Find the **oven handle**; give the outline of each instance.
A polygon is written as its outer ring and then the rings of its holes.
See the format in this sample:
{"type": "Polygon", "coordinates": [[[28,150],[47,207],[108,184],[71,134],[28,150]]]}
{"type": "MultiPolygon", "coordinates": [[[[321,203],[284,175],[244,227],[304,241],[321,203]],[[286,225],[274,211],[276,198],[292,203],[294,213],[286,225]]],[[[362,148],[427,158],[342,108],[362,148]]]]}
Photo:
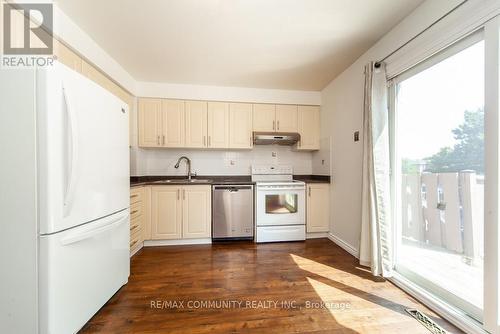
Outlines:
{"type": "Polygon", "coordinates": [[[257,190],[271,191],[275,191],[292,190],[305,190],[305,186],[303,187],[286,187],[272,188],[268,188],[265,186],[259,186],[258,185],[257,190]]]}

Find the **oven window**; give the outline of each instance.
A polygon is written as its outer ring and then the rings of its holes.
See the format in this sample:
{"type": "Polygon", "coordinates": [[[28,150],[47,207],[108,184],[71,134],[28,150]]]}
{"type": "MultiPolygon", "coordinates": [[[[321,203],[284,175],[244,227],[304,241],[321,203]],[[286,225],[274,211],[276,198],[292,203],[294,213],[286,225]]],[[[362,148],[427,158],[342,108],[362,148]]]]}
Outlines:
{"type": "Polygon", "coordinates": [[[266,195],[266,214],[285,214],[296,213],[298,208],[298,194],[276,194],[274,195],[266,195]]]}

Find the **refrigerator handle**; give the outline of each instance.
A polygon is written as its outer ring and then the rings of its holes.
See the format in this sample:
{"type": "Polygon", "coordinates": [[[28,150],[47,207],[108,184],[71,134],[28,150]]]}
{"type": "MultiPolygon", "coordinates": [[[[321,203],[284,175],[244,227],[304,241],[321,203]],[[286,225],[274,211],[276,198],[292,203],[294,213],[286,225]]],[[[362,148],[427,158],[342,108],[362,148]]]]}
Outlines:
{"type": "Polygon", "coordinates": [[[68,216],[71,210],[76,184],[77,173],[78,163],[78,131],[76,119],[72,106],[65,87],[62,87],[63,94],[65,107],[69,123],[69,134],[70,138],[67,139],[71,141],[71,149],[70,158],[66,164],[67,164],[66,168],[68,177],[64,199],[64,216],[68,216]]]}
{"type": "Polygon", "coordinates": [[[94,229],[89,231],[85,231],[80,233],[76,233],[68,236],[64,238],[60,241],[63,246],[72,244],[94,237],[94,236],[114,228],[115,226],[119,225],[124,221],[129,219],[128,210],[126,215],[118,218],[116,218],[110,221],[105,225],[94,229]]]}

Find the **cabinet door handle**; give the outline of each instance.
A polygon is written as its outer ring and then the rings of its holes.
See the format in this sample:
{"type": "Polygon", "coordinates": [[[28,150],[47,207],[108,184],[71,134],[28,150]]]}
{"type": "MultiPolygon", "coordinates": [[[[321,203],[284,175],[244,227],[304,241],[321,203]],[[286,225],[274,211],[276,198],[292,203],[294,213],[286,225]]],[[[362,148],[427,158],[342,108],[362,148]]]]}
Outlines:
{"type": "Polygon", "coordinates": [[[275,130],[275,120],[273,120],[273,130],[275,130]]]}
{"type": "Polygon", "coordinates": [[[164,134],[162,140],[163,138],[163,145],[165,145],[165,136],[164,134]]]}
{"type": "Polygon", "coordinates": [[[160,137],[158,134],[157,139],[157,144],[160,145],[160,137]]]}
{"type": "Polygon", "coordinates": [[[203,146],[206,146],[206,136],[203,136],[203,146]]]}
{"type": "Polygon", "coordinates": [[[279,123],[279,119],[277,122],[277,128],[279,131],[280,128],[279,123]]]}
{"type": "Polygon", "coordinates": [[[180,189],[177,189],[176,193],[177,191],[177,200],[181,199],[180,198],[180,189]]]}
{"type": "Polygon", "coordinates": [[[185,200],[185,189],[182,190],[183,194],[183,200],[185,200]]]}
{"type": "Polygon", "coordinates": [[[308,190],[308,196],[311,197],[311,187],[309,187],[308,190]]]}
{"type": "Polygon", "coordinates": [[[208,136],[208,146],[211,146],[211,136],[208,136]]]}

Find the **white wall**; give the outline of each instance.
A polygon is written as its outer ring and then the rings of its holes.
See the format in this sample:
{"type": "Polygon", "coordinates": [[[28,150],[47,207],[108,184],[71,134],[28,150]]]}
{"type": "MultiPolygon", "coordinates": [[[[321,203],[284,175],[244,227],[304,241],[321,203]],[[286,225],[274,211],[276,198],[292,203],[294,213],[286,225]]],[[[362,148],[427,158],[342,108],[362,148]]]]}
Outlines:
{"type": "Polygon", "coordinates": [[[184,161],[179,169],[175,169],[174,166],[180,156],[184,155],[190,158],[192,162],[192,171],[196,172],[200,175],[250,175],[251,164],[288,164],[293,166],[295,174],[311,174],[312,170],[312,161],[310,152],[293,152],[290,147],[273,145],[271,146],[259,146],[255,147],[251,150],[216,151],[188,149],[143,149],[135,147],[131,148],[131,175],[139,176],[146,175],[186,175],[186,170],[184,161]],[[277,157],[272,157],[274,152],[277,157]]]}
{"type": "Polygon", "coordinates": [[[428,26],[458,4],[459,0],[427,0],[364,54],[358,60],[335,79],[322,91],[322,109],[321,132],[323,137],[332,136],[332,157],[331,173],[333,180],[333,185],[331,189],[331,233],[354,249],[359,249],[361,210],[362,141],[362,135],[359,142],[353,142],[353,131],[362,131],[363,94],[364,76],[363,72],[364,66],[367,62],[381,59],[428,26]]]}

